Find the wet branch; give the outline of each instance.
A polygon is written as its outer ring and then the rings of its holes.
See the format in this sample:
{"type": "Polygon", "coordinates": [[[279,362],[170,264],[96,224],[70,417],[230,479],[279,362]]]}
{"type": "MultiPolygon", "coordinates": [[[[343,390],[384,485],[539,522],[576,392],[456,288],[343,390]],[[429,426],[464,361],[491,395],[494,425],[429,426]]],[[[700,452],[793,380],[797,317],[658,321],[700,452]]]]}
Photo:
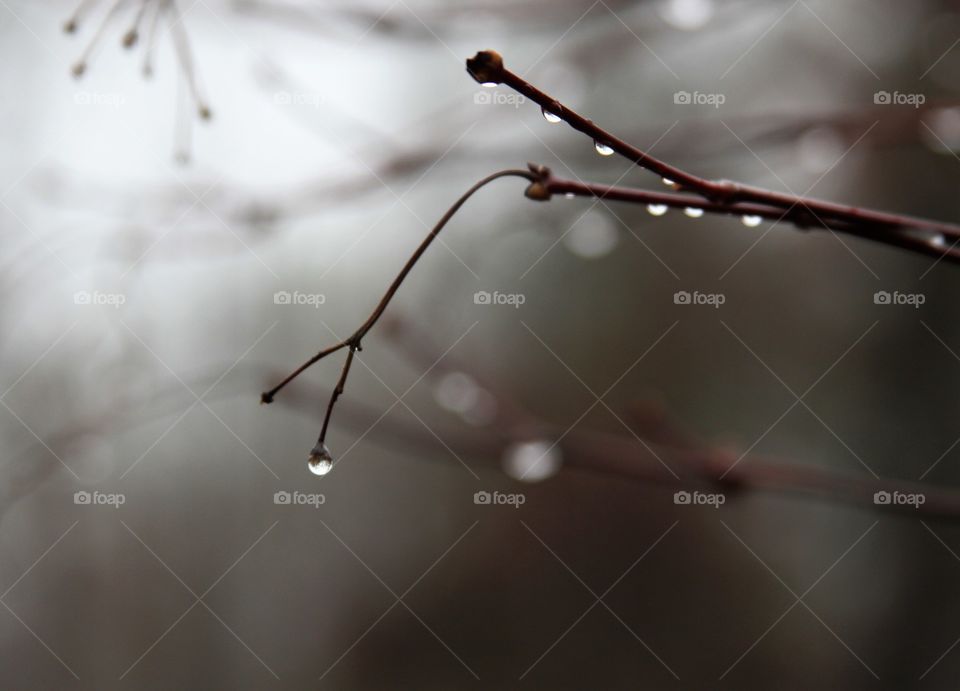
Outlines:
{"type": "Polygon", "coordinates": [[[324,444],[329,422],[336,401],[343,392],[355,352],[362,349],[362,340],[380,318],[407,276],[443,228],[471,196],[488,184],[498,179],[508,177],[519,177],[535,183],[538,177],[530,170],[514,169],[506,169],[492,174],[477,182],[451,205],[410,257],[390,285],[377,305],[369,316],[351,336],[319,352],[295,370],[275,387],[261,394],[261,403],[270,404],[278,392],[316,362],[344,348],[348,348],[348,353],[339,381],[330,398],[319,437],[315,446],[310,455],[311,464],[321,461],[330,461],[329,452],[324,444]]]}
{"type": "Polygon", "coordinates": [[[598,147],[607,148],[640,166],[663,177],[674,189],[692,194],[660,194],[625,188],[606,187],[552,178],[547,168],[542,170],[541,199],[548,199],[552,193],[567,193],[633,202],[697,209],[707,212],[766,218],[776,221],[786,220],[801,228],[819,227],[850,234],[951,261],[960,261],[960,226],[953,224],[851,206],[749,186],[726,180],[707,180],[663,161],[621,139],[575,112],[504,66],[502,58],[496,51],[480,51],[467,62],[467,72],[480,84],[490,86],[500,84],[507,86],[540,105],[545,114],[562,121],[591,138],[598,147]]]}

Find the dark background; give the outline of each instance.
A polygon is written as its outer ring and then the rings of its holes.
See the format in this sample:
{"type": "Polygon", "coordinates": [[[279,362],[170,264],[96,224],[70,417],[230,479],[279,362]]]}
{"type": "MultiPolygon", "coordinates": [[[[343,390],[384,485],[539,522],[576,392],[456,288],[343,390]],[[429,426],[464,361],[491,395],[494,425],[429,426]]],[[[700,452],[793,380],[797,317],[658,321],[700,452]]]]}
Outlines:
{"type": "MultiPolygon", "coordinates": [[[[483,90],[464,73],[463,60],[483,48],[497,48],[513,70],[629,141],[699,175],[938,219],[956,219],[960,140],[960,10],[950,2],[713,2],[282,2],[182,0],[176,5],[213,118],[194,127],[168,30],[158,34],[155,76],[140,77],[143,43],[124,53],[119,41],[141,3],[131,1],[107,28],[81,81],[69,72],[109,7],[100,2],[72,37],[61,32],[73,4],[6,0],[0,4],[0,248],[0,405],[0,686],[6,689],[453,689],[955,689],[958,674],[960,527],[954,522],[766,493],[731,494],[720,509],[674,504],[677,487],[635,428],[637,404],[656,407],[683,429],[748,465],[755,456],[945,486],[957,483],[960,330],[956,318],[957,268],[862,240],[719,217],[651,216],[641,207],[559,198],[543,205],[524,199],[520,180],[499,181],[473,198],[430,249],[365,342],[327,439],[338,464],[322,479],[308,473],[305,461],[342,361],[339,355],[317,365],[266,408],[258,394],[314,352],[357,328],[428,228],[465,188],[491,171],[537,161],[570,178],[664,189],[655,176],[594,152],[590,142],[503,88],[483,90]],[[607,447],[579,449],[575,468],[570,443],[615,434],[663,484],[590,471],[607,447]],[[530,483],[516,480],[516,444],[557,442],[530,483]],[[475,505],[476,491],[524,494],[522,507],[475,505]],[[121,508],[74,504],[76,491],[123,494],[121,508]],[[274,504],[277,491],[325,495],[321,508],[274,504]],[[474,304],[477,290],[524,295],[522,307],[474,304]],[[875,305],[880,290],[924,295],[922,307],[875,305]],[[675,305],[681,290],[724,295],[722,307],[675,305]],[[875,104],[880,91],[923,96],[923,107],[875,104]],[[324,296],[322,306],[274,304],[277,291],[324,296]],[[722,106],[674,103],[680,91],[724,95],[722,106]],[[122,306],[76,304],[77,291],[124,297],[122,306]]],[[[669,469],[685,480],[685,468],[658,452],[669,469]]]]}

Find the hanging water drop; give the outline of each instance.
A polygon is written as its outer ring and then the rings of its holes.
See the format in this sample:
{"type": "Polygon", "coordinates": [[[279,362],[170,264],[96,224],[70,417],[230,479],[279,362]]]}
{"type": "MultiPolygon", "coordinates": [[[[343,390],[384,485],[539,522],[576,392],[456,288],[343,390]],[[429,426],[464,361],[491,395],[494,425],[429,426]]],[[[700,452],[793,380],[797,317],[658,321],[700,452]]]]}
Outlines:
{"type": "Polygon", "coordinates": [[[568,192],[564,194],[564,197],[568,199],[573,199],[576,195],[572,192],[568,192]]]}
{"type": "Polygon", "coordinates": [[[604,143],[599,141],[595,141],[595,149],[598,154],[602,156],[609,156],[614,154],[614,149],[608,145],[604,143]]]}
{"type": "Polygon", "coordinates": [[[662,216],[667,212],[668,208],[665,204],[654,204],[652,203],[647,205],[647,210],[651,215],[656,216],[662,216]]]}
{"type": "Polygon", "coordinates": [[[741,220],[742,224],[747,227],[756,227],[760,225],[762,221],[762,217],[758,215],[744,215],[741,220]]]}
{"type": "Polygon", "coordinates": [[[699,218],[704,215],[704,210],[700,208],[692,207],[688,207],[684,209],[684,214],[691,218],[699,218]]]}
{"type": "Polygon", "coordinates": [[[327,446],[323,442],[319,442],[311,451],[308,457],[308,468],[311,473],[320,476],[326,475],[333,468],[333,459],[327,446]]]}
{"type": "Polygon", "coordinates": [[[542,107],[541,111],[544,118],[547,122],[553,124],[558,123],[562,120],[561,117],[549,111],[542,107]]]}
{"type": "Polygon", "coordinates": [[[931,237],[930,242],[934,247],[943,248],[947,246],[947,242],[945,236],[942,234],[936,234],[931,237]]]}
{"type": "Polygon", "coordinates": [[[677,187],[676,183],[672,180],[668,178],[664,177],[662,180],[663,184],[668,187],[675,188],[677,187]]]}
{"type": "Polygon", "coordinates": [[[481,83],[481,86],[487,88],[493,88],[497,86],[499,84],[496,82],[485,82],[481,83]]]}

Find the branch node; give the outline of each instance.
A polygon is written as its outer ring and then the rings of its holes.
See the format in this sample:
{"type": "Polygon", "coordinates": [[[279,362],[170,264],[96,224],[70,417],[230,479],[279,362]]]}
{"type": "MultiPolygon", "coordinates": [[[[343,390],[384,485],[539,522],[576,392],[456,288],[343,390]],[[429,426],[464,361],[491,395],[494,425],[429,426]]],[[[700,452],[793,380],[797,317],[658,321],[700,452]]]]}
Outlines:
{"type": "Polygon", "coordinates": [[[527,198],[538,201],[548,201],[552,198],[552,193],[549,188],[549,183],[551,176],[551,170],[545,165],[528,162],[528,169],[534,174],[535,178],[531,180],[531,184],[525,189],[524,194],[527,198]]]}

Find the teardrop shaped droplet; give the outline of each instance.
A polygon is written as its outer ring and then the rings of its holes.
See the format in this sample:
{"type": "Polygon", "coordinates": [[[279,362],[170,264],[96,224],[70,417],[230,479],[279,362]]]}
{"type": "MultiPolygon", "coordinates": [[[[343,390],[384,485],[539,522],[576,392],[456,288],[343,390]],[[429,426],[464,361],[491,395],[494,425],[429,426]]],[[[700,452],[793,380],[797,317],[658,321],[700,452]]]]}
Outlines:
{"type": "Polygon", "coordinates": [[[688,207],[684,209],[684,214],[691,218],[699,218],[704,215],[704,210],[700,208],[692,207],[688,207]]]}
{"type": "Polygon", "coordinates": [[[544,118],[547,122],[553,124],[561,122],[561,117],[549,111],[542,107],[541,111],[544,118]]]}
{"type": "Polygon", "coordinates": [[[311,451],[308,457],[308,468],[314,475],[323,476],[330,472],[333,466],[333,459],[327,446],[323,442],[319,442],[311,451]]]}
{"type": "Polygon", "coordinates": [[[595,149],[598,154],[602,156],[609,156],[614,153],[614,149],[608,145],[604,143],[599,141],[595,141],[595,149]]]}
{"type": "Polygon", "coordinates": [[[662,181],[665,186],[674,188],[678,185],[672,180],[668,178],[664,177],[662,181]]]}
{"type": "Polygon", "coordinates": [[[485,82],[481,83],[481,86],[487,88],[493,88],[497,86],[499,84],[496,82],[485,82]]]}
{"type": "Polygon", "coordinates": [[[568,192],[564,194],[564,197],[568,199],[573,199],[576,195],[572,192],[568,192]]]}
{"type": "Polygon", "coordinates": [[[652,203],[647,205],[647,210],[651,215],[656,216],[662,216],[667,212],[668,208],[665,204],[654,204],[652,203]]]}
{"type": "Polygon", "coordinates": [[[743,225],[747,227],[756,227],[760,225],[762,221],[762,217],[758,215],[744,215],[741,220],[743,225]]]}
{"type": "Polygon", "coordinates": [[[930,241],[933,246],[940,248],[947,247],[947,240],[943,234],[936,234],[931,237],[930,241]]]}

